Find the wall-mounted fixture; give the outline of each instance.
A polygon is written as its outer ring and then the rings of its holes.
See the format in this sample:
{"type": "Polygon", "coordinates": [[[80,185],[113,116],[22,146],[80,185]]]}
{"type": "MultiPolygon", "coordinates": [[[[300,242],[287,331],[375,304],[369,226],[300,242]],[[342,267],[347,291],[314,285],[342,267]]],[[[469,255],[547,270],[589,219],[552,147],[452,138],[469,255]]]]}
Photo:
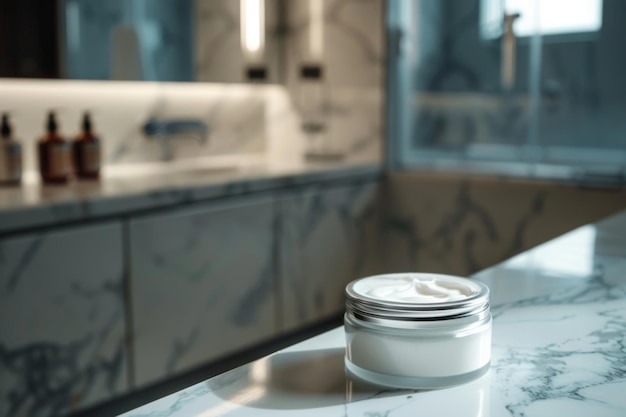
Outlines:
{"type": "Polygon", "coordinates": [[[307,48],[305,58],[310,64],[315,63],[321,65],[324,52],[324,0],[308,0],[308,4],[309,24],[307,48]]]}
{"type": "Polygon", "coordinates": [[[514,29],[514,23],[516,19],[520,17],[520,13],[509,14],[505,12],[503,19],[503,25],[504,33],[501,42],[501,86],[503,91],[509,92],[513,89],[515,81],[516,46],[516,37],[514,29]]]}
{"type": "Polygon", "coordinates": [[[147,138],[158,138],[161,149],[161,157],[162,161],[168,161],[173,159],[173,154],[170,143],[172,139],[185,136],[196,138],[201,145],[208,141],[209,132],[209,128],[207,124],[201,120],[189,119],[161,120],[151,117],[144,125],[142,129],[147,138]]]}
{"type": "Polygon", "coordinates": [[[240,0],[241,13],[240,17],[241,31],[241,45],[246,66],[245,71],[246,77],[250,80],[263,80],[267,78],[267,70],[264,62],[265,48],[265,0],[240,0]]]}
{"type": "Polygon", "coordinates": [[[305,153],[306,159],[321,160],[334,160],[343,158],[343,152],[335,147],[329,134],[329,121],[327,115],[327,104],[329,100],[326,81],[326,70],[324,64],[324,0],[307,0],[307,13],[308,27],[301,44],[302,52],[299,73],[298,89],[299,93],[299,106],[302,122],[301,127],[308,139],[305,153]]]}
{"type": "Polygon", "coordinates": [[[528,37],[537,33],[543,36],[559,35],[564,39],[570,39],[574,36],[587,35],[596,33],[602,28],[603,0],[579,0],[575,2],[568,0],[546,0],[538,1],[516,0],[481,0],[480,20],[481,26],[481,34],[484,39],[494,39],[500,37],[506,30],[506,26],[502,26],[502,15],[507,14],[516,14],[520,15],[515,24],[515,32],[517,37],[528,37]]]}

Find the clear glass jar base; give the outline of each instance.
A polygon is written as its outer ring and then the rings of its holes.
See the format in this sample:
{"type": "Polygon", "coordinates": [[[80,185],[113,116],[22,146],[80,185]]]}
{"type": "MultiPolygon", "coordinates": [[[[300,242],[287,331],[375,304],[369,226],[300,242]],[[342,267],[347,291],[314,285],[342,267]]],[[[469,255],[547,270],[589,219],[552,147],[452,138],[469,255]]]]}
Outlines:
{"type": "Polygon", "coordinates": [[[479,378],[489,370],[490,362],[477,370],[467,373],[458,375],[439,377],[409,377],[384,374],[367,370],[352,363],[346,356],[345,361],[346,370],[349,376],[365,382],[384,387],[410,389],[429,389],[444,388],[463,384],[479,378]]]}

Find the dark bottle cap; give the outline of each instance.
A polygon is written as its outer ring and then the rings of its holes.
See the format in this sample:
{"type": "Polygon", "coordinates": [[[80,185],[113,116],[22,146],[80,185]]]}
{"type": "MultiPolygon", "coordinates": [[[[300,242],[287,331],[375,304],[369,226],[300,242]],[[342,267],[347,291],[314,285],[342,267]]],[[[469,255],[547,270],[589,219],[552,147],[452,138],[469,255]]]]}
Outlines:
{"type": "Polygon", "coordinates": [[[84,112],[82,122],[82,127],[83,131],[87,133],[91,133],[92,131],[92,123],[91,116],[89,112],[84,112]]]}
{"type": "Polygon", "coordinates": [[[2,116],[0,131],[0,136],[5,139],[6,139],[10,138],[12,131],[12,129],[9,120],[9,116],[7,113],[3,113],[2,116]]]}
{"type": "Polygon", "coordinates": [[[46,124],[47,132],[50,133],[56,133],[58,129],[58,125],[56,120],[56,116],[53,110],[48,113],[47,126],[46,124]]]}

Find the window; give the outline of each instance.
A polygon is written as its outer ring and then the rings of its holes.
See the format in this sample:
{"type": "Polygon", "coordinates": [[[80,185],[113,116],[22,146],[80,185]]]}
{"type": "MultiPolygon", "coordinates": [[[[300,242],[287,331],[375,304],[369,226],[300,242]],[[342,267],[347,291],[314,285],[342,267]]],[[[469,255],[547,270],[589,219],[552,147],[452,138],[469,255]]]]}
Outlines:
{"type": "Polygon", "coordinates": [[[602,0],[481,0],[481,33],[484,39],[493,39],[502,35],[502,20],[505,12],[510,14],[517,13],[521,14],[514,24],[516,36],[525,37],[532,35],[536,27],[542,35],[568,34],[596,32],[602,28],[602,0]]]}
{"type": "Polygon", "coordinates": [[[388,118],[389,160],[394,167],[463,171],[476,171],[535,178],[548,178],[611,186],[623,185],[626,180],[626,77],[626,60],[619,59],[616,47],[626,36],[626,26],[619,17],[626,15],[626,0],[435,0],[410,2],[390,1],[389,25],[405,35],[411,47],[389,56],[388,118]],[[521,14],[515,22],[515,35],[519,43],[500,41],[505,12],[521,14]],[[537,33],[544,35],[540,39],[530,35],[537,33]],[[503,81],[513,78],[512,86],[503,81]]]}

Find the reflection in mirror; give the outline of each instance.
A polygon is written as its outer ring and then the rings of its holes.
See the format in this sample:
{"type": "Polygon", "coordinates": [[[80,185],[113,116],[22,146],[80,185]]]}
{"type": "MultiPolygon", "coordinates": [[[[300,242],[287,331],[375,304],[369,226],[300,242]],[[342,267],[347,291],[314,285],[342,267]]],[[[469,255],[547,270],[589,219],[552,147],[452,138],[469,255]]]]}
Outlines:
{"type": "Polygon", "coordinates": [[[281,57],[283,25],[281,0],[86,0],[59,0],[55,2],[37,2],[33,0],[3,2],[0,6],[0,51],[2,58],[0,65],[0,77],[37,78],[57,78],[99,80],[190,81],[225,82],[266,81],[275,83],[282,81],[281,57]]]}

